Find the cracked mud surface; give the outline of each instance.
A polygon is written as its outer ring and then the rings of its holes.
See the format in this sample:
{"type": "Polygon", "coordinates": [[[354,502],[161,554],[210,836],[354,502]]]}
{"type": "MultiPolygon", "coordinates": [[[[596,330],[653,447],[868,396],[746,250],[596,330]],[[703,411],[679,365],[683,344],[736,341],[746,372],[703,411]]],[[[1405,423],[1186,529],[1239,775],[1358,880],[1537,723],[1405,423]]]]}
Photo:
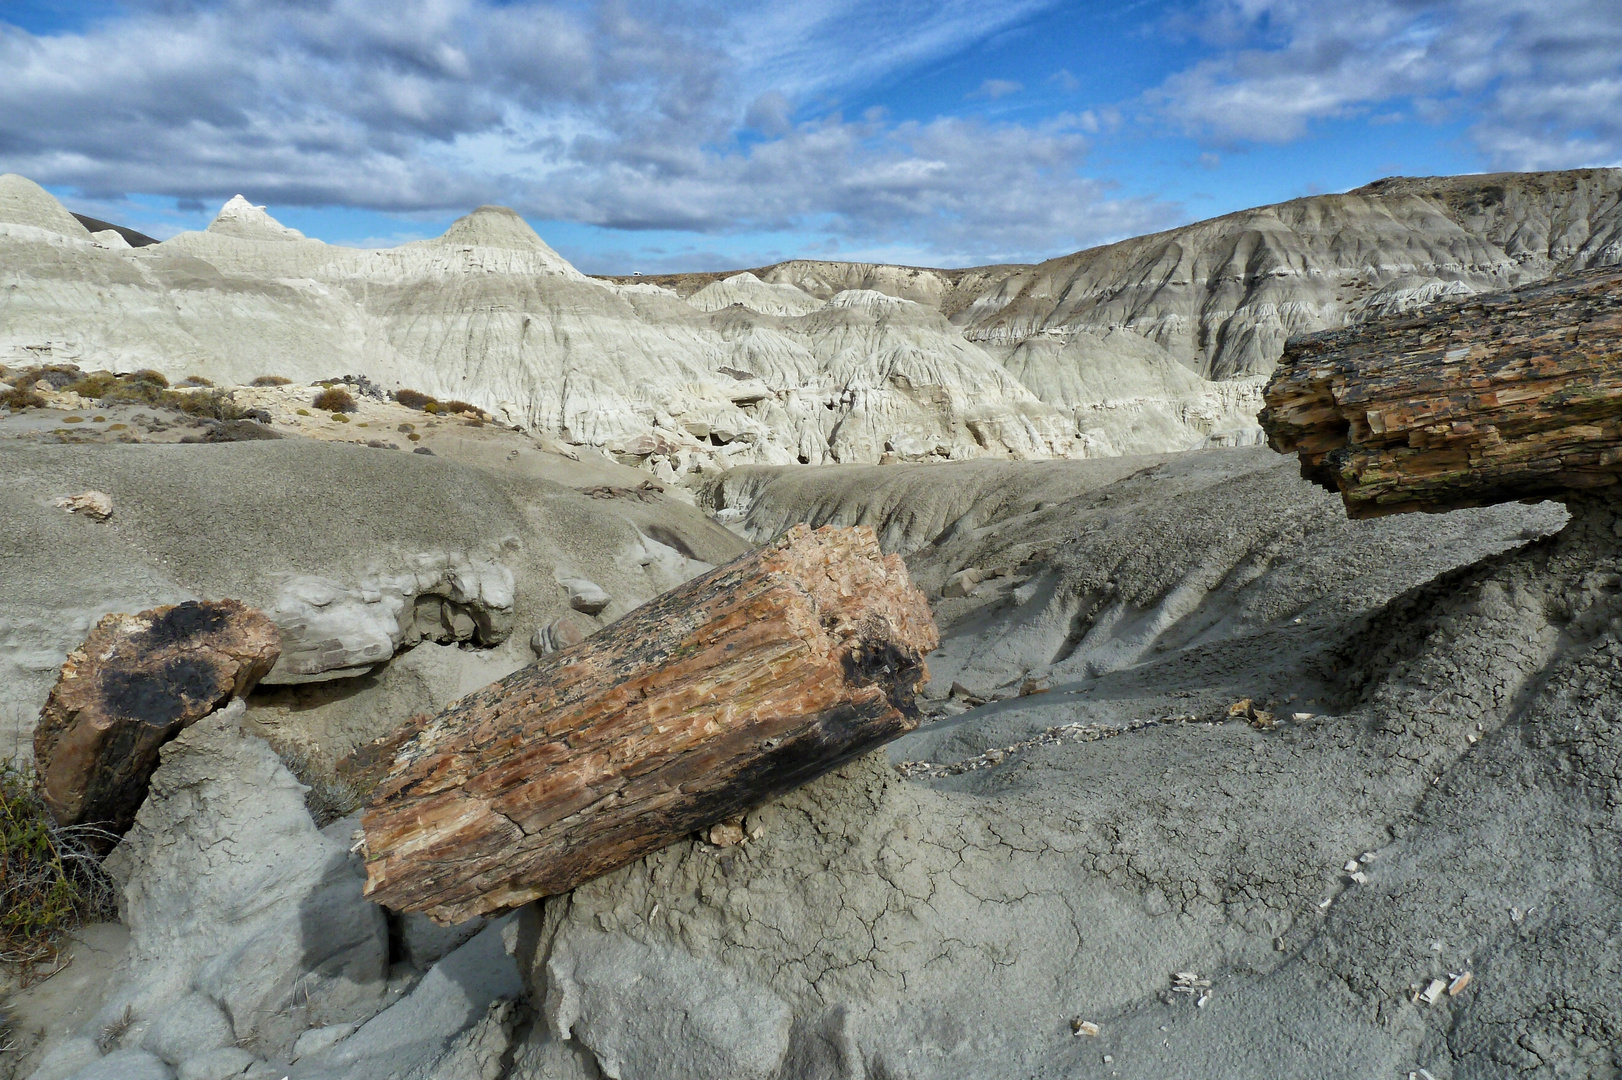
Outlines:
{"type": "MultiPolygon", "coordinates": [[[[531,990],[542,1013],[515,1076],[587,1076],[637,1039],[665,1003],[706,971],[734,997],[708,1011],[750,1017],[788,1008],[793,1025],[780,1042],[735,1023],[734,1065],[771,1048],[771,1066],[738,1074],[787,1077],[1238,1076],[1366,1077],[1427,1069],[1434,1077],[1616,1076],[1622,1015],[1613,992],[1622,977],[1621,732],[1616,722],[1622,646],[1612,626],[1622,607],[1622,516],[1604,500],[1573,504],[1570,523],[1550,504],[1351,524],[1265,456],[1238,451],[1208,463],[1195,454],[1107,489],[1121,513],[1088,494],[910,556],[916,578],[938,585],[963,564],[1045,542],[1054,548],[1038,569],[1060,583],[1041,604],[999,605],[999,580],[941,612],[946,640],[1015,635],[1088,577],[1114,574],[1133,619],[1196,579],[1200,596],[1165,618],[1136,661],[1094,669],[1029,662],[1041,649],[991,673],[1048,677],[1050,692],[995,702],[937,723],[749,816],[760,837],[734,849],[684,843],[532,912],[531,990]],[[1172,718],[1107,737],[1037,741],[960,775],[902,777],[895,762],[961,760],[1063,723],[1128,724],[1172,718]],[[1227,703],[1252,694],[1286,719],[1267,731],[1224,715],[1227,703]],[[556,1009],[608,984],[624,990],[612,1017],[556,1009]],[[1415,993],[1469,971],[1469,983],[1427,1005],[1415,993]],[[628,983],[612,942],[635,942],[640,977],[628,983]],[[1197,995],[1172,992],[1179,971],[1212,983],[1197,995]],[[1202,548],[1183,542],[1199,527],[1218,539],[1202,548]],[[1080,1020],[1099,1024],[1098,1036],[1072,1034],[1080,1020]]],[[[717,1058],[702,1057],[676,1037],[658,1076],[697,1076],[717,1058]]]]}

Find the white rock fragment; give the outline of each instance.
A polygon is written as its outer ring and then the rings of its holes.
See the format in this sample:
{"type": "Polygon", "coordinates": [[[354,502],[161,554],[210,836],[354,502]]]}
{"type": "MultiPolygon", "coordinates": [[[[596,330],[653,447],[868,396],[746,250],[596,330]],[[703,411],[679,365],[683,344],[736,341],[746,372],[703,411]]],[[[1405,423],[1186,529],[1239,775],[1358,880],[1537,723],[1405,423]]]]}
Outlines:
{"type": "Polygon", "coordinates": [[[1359,869],[1359,865],[1358,861],[1354,859],[1346,862],[1343,868],[1346,872],[1351,873],[1356,871],[1359,869]]]}
{"type": "Polygon", "coordinates": [[[71,513],[78,513],[96,521],[105,521],[113,515],[113,502],[111,496],[104,492],[91,490],[77,495],[60,497],[54,501],[54,505],[71,513]]]}
{"type": "Polygon", "coordinates": [[[611,601],[611,596],[602,588],[592,581],[582,578],[563,578],[558,581],[568,592],[570,606],[576,610],[589,615],[596,615],[606,608],[611,601]]]}
{"type": "Polygon", "coordinates": [[[1455,997],[1471,984],[1473,973],[1467,970],[1454,976],[1447,986],[1447,993],[1449,997],[1455,997]]]}
{"type": "Polygon", "coordinates": [[[1097,1023],[1076,1018],[1071,1024],[1074,1036],[1098,1037],[1101,1029],[1097,1023]]]}
{"type": "Polygon", "coordinates": [[[1360,871],[1354,871],[1349,876],[1352,881],[1358,884],[1366,884],[1368,880],[1367,875],[1360,871]]]}
{"type": "Polygon", "coordinates": [[[1431,980],[1424,990],[1418,995],[1419,1001],[1427,1005],[1433,1005],[1447,989],[1448,981],[1439,977],[1431,980]]]}

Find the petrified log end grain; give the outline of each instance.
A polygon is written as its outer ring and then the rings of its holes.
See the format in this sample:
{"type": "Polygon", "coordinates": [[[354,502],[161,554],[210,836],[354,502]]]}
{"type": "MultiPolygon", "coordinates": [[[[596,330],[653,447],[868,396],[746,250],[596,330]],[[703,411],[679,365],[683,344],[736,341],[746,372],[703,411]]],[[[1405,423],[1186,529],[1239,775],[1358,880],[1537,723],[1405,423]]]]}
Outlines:
{"type": "Polygon", "coordinates": [[[1509,292],[1437,305],[1417,316],[1312,335],[1290,342],[1264,393],[1266,405],[1259,418],[1275,451],[1300,454],[1303,476],[1341,494],[1350,517],[1361,518],[1415,510],[1436,511],[1522,499],[1559,498],[1572,492],[1613,485],[1622,477],[1622,269],[1610,267],[1509,292]]]}
{"type": "Polygon", "coordinates": [[[69,655],[43,709],[35,735],[35,763],[46,804],[61,825],[93,823],[117,835],[128,830],[144,798],[161,746],[189,725],[250,689],[270,670],[281,653],[277,627],[262,613],[231,600],[165,606],[135,614],[109,614],[99,621],[83,644],[69,655]]]}
{"type": "Polygon", "coordinates": [[[452,923],[561,893],[807,781],[917,726],[913,695],[927,677],[924,658],[939,642],[926,599],[910,582],[900,557],[882,555],[870,528],[795,528],[772,543],[657,598],[583,641],[462,700],[435,718],[418,718],[386,742],[396,752],[390,772],[376,787],[363,820],[370,899],[452,923]]]}

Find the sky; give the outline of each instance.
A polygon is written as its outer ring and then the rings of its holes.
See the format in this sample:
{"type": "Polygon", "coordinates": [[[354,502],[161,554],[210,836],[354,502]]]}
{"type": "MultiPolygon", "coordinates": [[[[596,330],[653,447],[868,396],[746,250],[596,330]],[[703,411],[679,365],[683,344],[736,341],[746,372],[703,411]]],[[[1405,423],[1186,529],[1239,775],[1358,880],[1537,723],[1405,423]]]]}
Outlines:
{"type": "Polygon", "coordinates": [[[37,180],[73,210],[164,237],[206,226],[223,201],[239,192],[286,224],[331,243],[382,247],[436,235],[475,205],[511,205],[566,257],[587,273],[650,273],[754,267],[796,257],[955,266],[1034,261],[1247,207],[1355,187],[1386,176],[1622,165],[1622,0],[987,0],[775,0],[759,3],[688,0],[0,0],[0,169],[37,180]]]}

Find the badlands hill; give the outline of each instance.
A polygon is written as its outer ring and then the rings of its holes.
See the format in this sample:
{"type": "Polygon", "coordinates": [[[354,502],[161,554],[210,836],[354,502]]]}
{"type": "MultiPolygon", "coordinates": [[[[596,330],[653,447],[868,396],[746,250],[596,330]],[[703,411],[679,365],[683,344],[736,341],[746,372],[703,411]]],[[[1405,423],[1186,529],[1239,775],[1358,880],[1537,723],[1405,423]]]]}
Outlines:
{"type": "Polygon", "coordinates": [[[682,473],[715,466],[1012,457],[1086,457],[1254,441],[1260,384],[1290,335],[1411,309],[1441,297],[1491,290],[1622,259],[1622,170],[1387,180],[1350,192],[1257,208],[1033,265],[951,270],[797,261],[737,274],[594,280],[579,273],[511,210],[484,206],[458,221],[441,237],[384,250],[353,250],[308,239],[237,197],[207,230],[132,249],[116,231],[90,232],[43,189],[19,176],[0,177],[0,364],[56,360],[121,371],[144,367],[236,385],[270,373],[305,382],[347,374],[475,403],[504,420],[557,439],[650,458],[656,471],[682,473]]]}

